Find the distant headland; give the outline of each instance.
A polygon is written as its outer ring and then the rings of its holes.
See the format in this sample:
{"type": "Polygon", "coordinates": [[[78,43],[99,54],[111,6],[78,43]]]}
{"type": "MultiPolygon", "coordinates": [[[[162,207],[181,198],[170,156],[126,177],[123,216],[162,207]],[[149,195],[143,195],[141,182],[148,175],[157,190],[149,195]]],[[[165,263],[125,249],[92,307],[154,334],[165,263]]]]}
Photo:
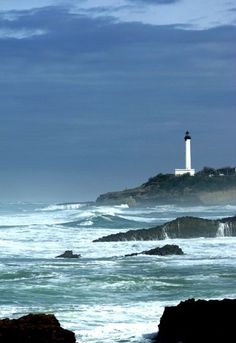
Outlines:
{"type": "Polygon", "coordinates": [[[145,206],[167,204],[173,204],[182,206],[195,205],[211,205],[236,204],[236,167],[225,167],[217,169],[210,167],[204,167],[201,171],[197,172],[192,177],[189,172],[182,175],[168,174],[159,174],[149,179],[148,181],[137,187],[130,189],[102,194],[97,198],[96,203],[99,205],[114,205],[127,204],[130,206],[145,206]]]}

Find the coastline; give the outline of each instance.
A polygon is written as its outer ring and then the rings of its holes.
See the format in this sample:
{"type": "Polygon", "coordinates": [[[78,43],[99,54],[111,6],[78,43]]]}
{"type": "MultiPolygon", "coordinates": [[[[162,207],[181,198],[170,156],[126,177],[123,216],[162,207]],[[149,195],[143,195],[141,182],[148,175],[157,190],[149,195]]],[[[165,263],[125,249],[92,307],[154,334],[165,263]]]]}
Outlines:
{"type": "Polygon", "coordinates": [[[193,176],[186,174],[180,176],[176,176],[173,174],[159,174],[149,179],[148,181],[137,187],[120,191],[104,193],[99,196],[96,200],[96,205],[114,205],[127,204],[131,207],[136,207],[162,205],[173,204],[180,206],[204,206],[213,205],[236,204],[236,177],[235,168],[230,168],[231,174],[221,174],[226,169],[222,168],[215,170],[216,175],[214,175],[204,169],[193,176]]]}
{"type": "MultiPolygon", "coordinates": [[[[175,306],[166,306],[158,325],[158,331],[150,337],[153,343],[176,343],[180,342],[187,343],[211,342],[218,343],[229,341],[233,341],[236,337],[234,325],[234,315],[236,311],[236,299],[209,300],[195,299],[191,298],[181,302],[175,306]]],[[[19,341],[23,343],[41,343],[43,337],[43,343],[76,343],[75,334],[68,330],[63,329],[54,315],[42,314],[30,314],[18,319],[8,320],[10,319],[0,319],[0,337],[2,342],[7,343],[11,343],[14,341],[19,341]]]]}

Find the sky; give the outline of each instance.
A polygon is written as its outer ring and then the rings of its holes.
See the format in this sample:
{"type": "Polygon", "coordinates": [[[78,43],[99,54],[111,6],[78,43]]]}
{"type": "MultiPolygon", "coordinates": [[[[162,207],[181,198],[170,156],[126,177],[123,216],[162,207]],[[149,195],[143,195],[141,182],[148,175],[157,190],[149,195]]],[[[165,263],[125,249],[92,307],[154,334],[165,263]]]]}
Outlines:
{"type": "Polygon", "coordinates": [[[95,200],[99,194],[136,186],[159,173],[173,173],[175,168],[184,168],[184,134],[188,129],[192,137],[192,167],[199,170],[206,166],[219,167],[236,165],[236,95],[236,2],[227,0],[29,0],[0,0],[0,201],[35,201],[58,202],[95,200]]]}

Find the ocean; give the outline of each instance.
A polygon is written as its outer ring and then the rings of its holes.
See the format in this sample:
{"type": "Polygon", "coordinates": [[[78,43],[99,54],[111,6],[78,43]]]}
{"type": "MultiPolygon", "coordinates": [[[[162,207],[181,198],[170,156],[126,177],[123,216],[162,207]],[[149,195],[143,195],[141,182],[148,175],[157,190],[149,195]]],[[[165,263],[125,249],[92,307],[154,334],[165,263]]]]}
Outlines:
{"type": "Polygon", "coordinates": [[[174,305],[189,298],[210,299],[235,298],[236,294],[236,237],[226,237],[187,239],[175,239],[171,240],[93,243],[93,240],[108,234],[126,231],[130,229],[148,228],[174,219],[178,217],[189,215],[206,218],[219,218],[236,214],[236,206],[187,207],[161,206],[133,209],[126,205],[116,206],[97,206],[93,204],[59,204],[1,203],[0,208],[0,318],[18,318],[29,313],[54,313],[63,327],[75,332],[77,341],[81,343],[149,343],[151,334],[157,331],[159,321],[165,306],[174,305]],[[178,256],[147,256],[142,255],[126,257],[124,255],[149,249],[167,244],[178,244],[186,254],[178,256]],[[57,259],[56,256],[62,254],[66,249],[82,256],[78,259],[57,259]]]}

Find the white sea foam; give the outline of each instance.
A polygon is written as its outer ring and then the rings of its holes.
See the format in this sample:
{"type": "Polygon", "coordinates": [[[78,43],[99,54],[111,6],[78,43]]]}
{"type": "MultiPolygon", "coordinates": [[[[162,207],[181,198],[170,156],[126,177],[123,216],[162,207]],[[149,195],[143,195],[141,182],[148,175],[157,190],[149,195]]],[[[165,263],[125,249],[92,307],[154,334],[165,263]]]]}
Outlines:
{"type": "Polygon", "coordinates": [[[129,208],[129,205],[127,204],[123,204],[115,206],[115,208],[120,208],[125,209],[129,208]]]}
{"type": "Polygon", "coordinates": [[[32,218],[34,217],[30,217],[24,216],[26,217],[10,217],[12,218],[6,217],[4,218],[3,216],[1,219],[1,226],[0,228],[5,226],[12,227],[16,227],[32,225],[52,225],[61,224],[65,221],[63,219],[57,218],[59,219],[53,218],[42,218],[38,217],[32,218]]]}
{"type": "Polygon", "coordinates": [[[114,216],[123,212],[122,211],[123,208],[119,206],[109,207],[111,206],[102,206],[100,207],[96,207],[94,210],[95,213],[99,213],[101,214],[114,216]]]}
{"type": "Polygon", "coordinates": [[[76,332],[78,341],[82,343],[86,343],[89,339],[90,343],[101,342],[107,343],[114,342],[131,342],[133,343],[150,342],[149,340],[145,340],[144,336],[157,331],[157,325],[162,314],[166,304],[174,304],[174,302],[160,303],[162,302],[155,301],[147,303],[141,301],[136,304],[130,305],[126,304],[120,305],[105,305],[79,306],[75,308],[79,313],[79,317],[75,316],[74,311],[69,313],[58,312],[57,318],[65,325],[63,326],[76,332]],[[72,318],[72,321],[68,322],[67,317],[72,318]],[[154,316],[150,319],[150,312],[154,316]],[[89,319],[90,325],[86,325],[89,319]]]}
{"type": "Polygon", "coordinates": [[[225,235],[225,224],[223,223],[219,223],[219,225],[216,235],[218,237],[224,237],[225,235]]]}
{"type": "Polygon", "coordinates": [[[89,220],[85,221],[84,221],[80,223],[80,226],[92,226],[93,225],[93,221],[89,220]]]}
{"type": "Polygon", "coordinates": [[[147,223],[151,223],[156,221],[156,218],[151,218],[145,217],[147,218],[143,217],[135,216],[128,215],[130,216],[126,215],[121,215],[118,217],[125,219],[134,221],[147,223]]]}
{"type": "Polygon", "coordinates": [[[216,236],[219,237],[232,236],[232,229],[229,224],[230,223],[219,223],[218,231],[217,232],[216,236]]]}
{"type": "Polygon", "coordinates": [[[80,209],[85,206],[86,206],[86,204],[76,203],[70,203],[66,204],[62,204],[50,205],[44,208],[38,210],[43,211],[49,211],[66,210],[71,210],[80,209]]]}

